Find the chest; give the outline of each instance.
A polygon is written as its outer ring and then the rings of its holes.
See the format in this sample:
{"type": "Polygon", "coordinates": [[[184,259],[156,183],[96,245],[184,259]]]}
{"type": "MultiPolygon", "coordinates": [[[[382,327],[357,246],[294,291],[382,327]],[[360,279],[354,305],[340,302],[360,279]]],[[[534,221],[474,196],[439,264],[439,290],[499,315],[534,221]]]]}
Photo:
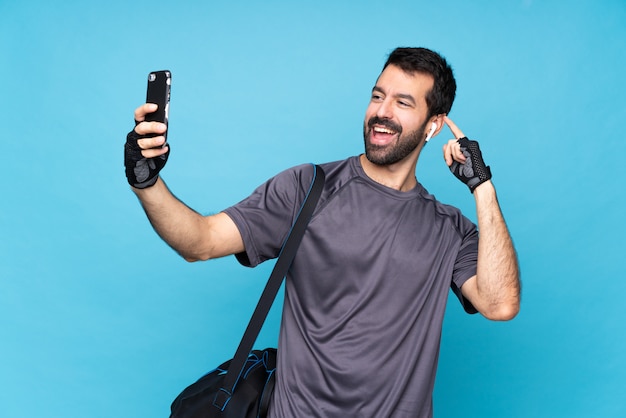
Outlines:
{"type": "Polygon", "coordinates": [[[299,289],[299,293],[313,297],[314,302],[326,305],[328,309],[335,307],[332,301],[342,304],[350,304],[351,295],[357,300],[378,298],[399,301],[414,299],[418,294],[431,291],[434,286],[447,293],[455,259],[460,243],[459,235],[446,218],[439,215],[434,205],[419,199],[399,199],[387,196],[364,185],[345,190],[328,200],[311,221],[294,265],[295,286],[299,289]]]}

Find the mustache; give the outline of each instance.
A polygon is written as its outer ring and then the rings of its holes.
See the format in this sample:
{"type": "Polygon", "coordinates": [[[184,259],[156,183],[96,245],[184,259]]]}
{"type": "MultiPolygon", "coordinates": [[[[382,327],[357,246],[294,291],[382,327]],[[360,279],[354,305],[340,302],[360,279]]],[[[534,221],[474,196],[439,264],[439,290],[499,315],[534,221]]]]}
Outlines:
{"type": "Polygon", "coordinates": [[[403,128],[399,125],[388,119],[384,119],[377,116],[373,116],[368,120],[367,125],[368,129],[373,129],[371,128],[375,125],[380,125],[395,131],[396,132],[401,133],[403,128]]]}

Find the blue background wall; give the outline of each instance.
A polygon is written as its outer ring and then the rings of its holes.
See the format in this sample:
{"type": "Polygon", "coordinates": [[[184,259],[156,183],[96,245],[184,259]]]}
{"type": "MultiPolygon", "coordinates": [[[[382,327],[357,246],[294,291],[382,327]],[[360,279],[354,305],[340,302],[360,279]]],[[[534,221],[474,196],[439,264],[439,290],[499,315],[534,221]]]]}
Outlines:
{"type": "MultiPolygon", "coordinates": [[[[480,140],[520,256],[524,285],[523,311],[512,323],[496,323],[464,314],[456,302],[449,304],[435,394],[436,417],[626,417],[624,394],[626,375],[624,236],[623,125],[625,120],[626,4],[623,0],[539,1],[363,1],[251,2],[1,1],[0,6],[0,194],[0,417],[167,417],[169,403],[184,386],[233,353],[271,266],[245,270],[232,258],[188,265],[155,236],[123,175],[122,144],[132,125],[132,110],[144,100],[147,72],[168,67],[173,73],[170,138],[172,154],[163,175],[178,196],[202,213],[214,213],[246,196],[255,186],[282,169],[303,162],[326,162],[362,152],[362,119],[371,88],[388,53],[396,46],[426,46],[444,53],[454,67],[460,89],[450,117],[470,136],[480,140]]],[[[422,152],[417,177],[441,200],[459,207],[475,220],[472,196],[445,168],[439,146],[452,135],[445,130],[422,152]]],[[[258,345],[274,345],[280,316],[275,308],[258,345]]]]}

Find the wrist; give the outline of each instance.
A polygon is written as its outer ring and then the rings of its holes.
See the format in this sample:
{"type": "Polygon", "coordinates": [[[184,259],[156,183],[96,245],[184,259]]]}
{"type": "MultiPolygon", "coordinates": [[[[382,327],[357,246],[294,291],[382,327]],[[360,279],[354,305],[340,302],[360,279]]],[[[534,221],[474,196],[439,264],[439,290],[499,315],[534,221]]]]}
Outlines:
{"type": "Polygon", "coordinates": [[[159,175],[157,175],[155,180],[151,185],[143,187],[137,187],[131,184],[131,189],[137,196],[141,198],[145,196],[157,194],[165,184],[159,175]]]}
{"type": "Polygon", "coordinates": [[[490,179],[481,183],[474,188],[473,193],[474,197],[478,200],[480,199],[484,199],[492,197],[495,195],[495,187],[490,179]]]}

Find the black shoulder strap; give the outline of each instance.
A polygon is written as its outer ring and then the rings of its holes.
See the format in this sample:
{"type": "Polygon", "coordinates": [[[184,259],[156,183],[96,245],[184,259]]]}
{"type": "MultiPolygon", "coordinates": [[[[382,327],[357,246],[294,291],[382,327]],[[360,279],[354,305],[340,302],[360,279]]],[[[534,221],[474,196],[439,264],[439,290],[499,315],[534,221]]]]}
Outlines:
{"type": "Polygon", "coordinates": [[[230,399],[254,344],[287,272],[294,258],[310,219],[316,206],[324,186],[325,174],[321,167],[314,165],[314,178],[305,200],[279,255],[278,259],[270,276],[241,341],[228,369],[227,375],[225,376],[221,390],[217,393],[214,405],[222,410],[230,399]]]}

